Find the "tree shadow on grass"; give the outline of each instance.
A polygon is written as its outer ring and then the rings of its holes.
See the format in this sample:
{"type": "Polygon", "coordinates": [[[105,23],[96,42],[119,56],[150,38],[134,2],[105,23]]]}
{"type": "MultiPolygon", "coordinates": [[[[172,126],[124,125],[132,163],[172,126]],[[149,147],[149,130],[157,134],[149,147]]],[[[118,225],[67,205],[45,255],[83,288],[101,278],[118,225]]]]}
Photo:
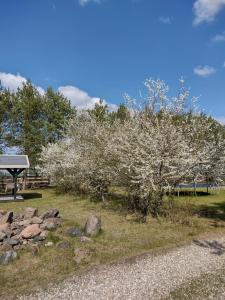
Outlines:
{"type": "Polygon", "coordinates": [[[119,213],[123,214],[127,214],[131,209],[129,205],[128,204],[128,199],[127,195],[126,195],[119,193],[110,192],[107,197],[107,199],[104,203],[103,201],[102,204],[103,208],[119,213]]]}
{"type": "Polygon", "coordinates": [[[204,196],[209,196],[210,194],[210,193],[202,191],[196,191],[196,193],[193,191],[184,190],[182,191],[178,191],[180,192],[176,191],[174,192],[174,196],[180,197],[185,196],[183,197],[190,196],[192,197],[195,196],[199,197],[204,196]]]}
{"type": "Polygon", "coordinates": [[[193,240],[194,244],[200,247],[207,248],[213,251],[210,253],[217,255],[221,255],[225,253],[225,245],[224,247],[223,243],[219,243],[218,241],[214,240],[202,240],[204,241],[197,240],[193,240]]]}
{"type": "Polygon", "coordinates": [[[33,199],[31,200],[38,199],[42,198],[42,194],[37,192],[32,192],[30,193],[22,193],[19,195],[23,196],[24,200],[28,200],[33,199]]]}
{"type": "Polygon", "coordinates": [[[211,219],[215,221],[225,221],[225,202],[222,202],[218,203],[213,203],[210,205],[201,205],[197,207],[198,213],[198,215],[202,217],[211,219]]]}

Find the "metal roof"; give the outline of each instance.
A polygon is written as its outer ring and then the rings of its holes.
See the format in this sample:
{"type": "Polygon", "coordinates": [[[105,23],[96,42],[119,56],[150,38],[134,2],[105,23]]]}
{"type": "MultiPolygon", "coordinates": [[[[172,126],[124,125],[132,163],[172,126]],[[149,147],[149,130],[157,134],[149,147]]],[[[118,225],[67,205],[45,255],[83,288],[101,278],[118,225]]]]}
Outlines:
{"type": "Polygon", "coordinates": [[[0,169],[20,169],[29,168],[30,166],[29,160],[27,155],[0,155],[0,169]]]}

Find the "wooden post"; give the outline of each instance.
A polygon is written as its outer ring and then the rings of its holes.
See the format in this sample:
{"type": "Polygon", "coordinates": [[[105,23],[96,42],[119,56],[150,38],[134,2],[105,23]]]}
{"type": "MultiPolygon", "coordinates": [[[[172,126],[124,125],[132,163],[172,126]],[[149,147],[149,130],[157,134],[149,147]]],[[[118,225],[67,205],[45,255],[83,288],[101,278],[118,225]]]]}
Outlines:
{"type": "Polygon", "coordinates": [[[196,190],[196,181],[194,181],[194,195],[196,196],[197,195],[196,190]]]}
{"type": "Polygon", "coordinates": [[[14,200],[16,200],[17,186],[17,181],[18,175],[25,169],[7,169],[7,170],[13,177],[14,187],[12,195],[14,196],[14,200]]]}
{"type": "Polygon", "coordinates": [[[17,186],[17,169],[14,169],[14,174],[13,178],[14,182],[14,187],[13,192],[14,200],[16,200],[17,186]]]}

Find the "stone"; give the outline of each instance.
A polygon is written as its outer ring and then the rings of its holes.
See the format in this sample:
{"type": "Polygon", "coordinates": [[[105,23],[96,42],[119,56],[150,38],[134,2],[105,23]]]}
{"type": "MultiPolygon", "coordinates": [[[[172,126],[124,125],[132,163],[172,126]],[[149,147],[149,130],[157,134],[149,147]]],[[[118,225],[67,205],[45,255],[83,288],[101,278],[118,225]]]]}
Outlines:
{"type": "Polygon", "coordinates": [[[12,231],[22,228],[22,226],[21,226],[17,223],[12,223],[11,225],[11,229],[12,231]]]}
{"type": "Polygon", "coordinates": [[[7,234],[8,233],[11,231],[11,227],[9,223],[3,223],[5,224],[0,224],[0,231],[7,234]]]}
{"type": "Polygon", "coordinates": [[[30,220],[31,222],[31,224],[39,224],[43,223],[43,220],[40,218],[36,216],[34,217],[30,220]]]}
{"type": "Polygon", "coordinates": [[[19,244],[21,242],[17,239],[12,238],[8,238],[4,240],[3,244],[7,244],[13,246],[15,246],[19,244]]]}
{"type": "Polygon", "coordinates": [[[44,220],[47,219],[52,218],[56,218],[59,214],[59,210],[56,208],[52,208],[54,209],[51,209],[43,213],[40,217],[41,218],[44,220]]]}
{"type": "Polygon", "coordinates": [[[52,247],[54,245],[53,242],[47,242],[45,245],[45,247],[52,247]]]}
{"type": "Polygon", "coordinates": [[[13,234],[12,239],[16,239],[17,240],[22,241],[23,239],[20,234],[16,234],[18,235],[14,235],[13,234]]]}
{"type": "Polygon", "coordinates": [[[23,215],[19,214],[15,214],[14,212],[13,218],[13,222],[19,222],[23,220],[23,215]]]}
{"type": "Polygon", "coordinates": [[[59,242],[57,245],[57,248],[62,249],[69,249],[71,245],[70,244],[68,241],[61,241],[63,242],[59,242]]]}
{"type": "Polygon", "coordinates": [[[76,248],[74,251],[75,256],[74,259],[77,264],[81,263],[82,261],[86,261],[88,260],[90,255],[90,251],[88,249],[76,248]]]}
{"type": "Polygon", "coordinates": [[[7,236],[4,232],[0,231],[0,241],[3,241],[7,236]]]}
{"type": "Polygon", "coordinates": [[[10,211],[8,212],[1,217],[0,220],[0,224],[10,223],[10,225],[13,221],[13,213],[14,212],[10,211]]]}
{"type": "Polygon", "coordinates": [[[0,217],[7,213],[7,212],[2,209],[0,209],[0,217]]]}
{"type": "Polygon", "coordinates": [[[19,245],[15,245],[13,248],[14,252],[15,251],[21,250],[21,246],[22,248],[21,244],[17,244],[19,245]]]}
{"type": "Polygon", "coordinates": [[[43,224],[40,225],[40,228],[43,230],[47,230],[51,231],[56,229],[60,224],[61,226],[61,220],[57,218],[47,218],[49,219],[45,219],[43,223],[43,224]]]}
{"type": "Polygon", "coordinates": [[[41,230],[38,224],[33,224],[26,227],[26,228],[22,230],[21,235],[22,237],[26,239],[33,238],[41,233],[41,230]]]}
{"type": "Polygon", "coordinates": [[[85,236],[81,236],[80,239],[81,242],[88,243],[92,242],[94,241],[90,238],[85,236]]]}
{"type": "Polygon", "coordinates": [[[33,240],[34,243],[42,242],[45,238],[45,237],[38,235],[34,237],[33,240]]]}
{"type": "Polygon", "coordinates": [[[49,232],[50,231],[44,230],[40,233],[40,237],[43,237],[44,239],[48,236],[49,232]]]}
{"type": "Polygon", "coordinates": [[[84,235],[84,234],[79,228],[75,227],[72,227],[67,230],[67,234],[72,237],[80,237],[84,235]]]}
{"type": "Polygon", "coordinates": [[[18,235],[22,232],[23,228],[21,227],[17,229],[14,229],[12,232],[13,236],[18,235]]]}
{"type": "Polygon", "coordinates": [[[14,250],[11,250],[7,251],[3,254],[0,257],[0,264],[2,265],[6,265],[13,260],[17,258],[17,252],[13,251],[14,250]]]}
{"type": "Polygon", "coordinates": [[[25,226],[25,227],[31,224],[31,219],[26,219],[21,221],[17,224],[20,226],[25,226]]]}
{"type": "Polygon", "coordinates": [[[90,216],[89,216],[85,225],[85,235],[90,236],[95,236],[100,232],[101,228],[101,219],[96,216],[92,215],[90,216]]]}
{"type": "Polygon", "coordinates": [[[38,213],[38,209],[37,208],[27,207],[26,209],[25,207],[24,218],[25,219],[30,219],[34,217],[35,215],[36,217],[38,213]]]}

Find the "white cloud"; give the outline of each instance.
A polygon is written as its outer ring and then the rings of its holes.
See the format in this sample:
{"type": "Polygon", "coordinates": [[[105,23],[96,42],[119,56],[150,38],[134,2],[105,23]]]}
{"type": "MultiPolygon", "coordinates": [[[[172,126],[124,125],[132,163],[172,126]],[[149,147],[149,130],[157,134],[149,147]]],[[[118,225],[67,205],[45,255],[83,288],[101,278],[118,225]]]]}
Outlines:
{"type": "Polygon", "coordinates": [[[161,16],[160,18],[159,16],[159,21],[162,23],[167,24],[171,24],[172,23],[172,19],[169,17],[165,17],[161,16]]]}
{"type": "MultiPolygon", "coordinates": [[[[0,80],[2,87],[9,89],[11,91],[17,91],[18,88],[22,87],[23,83],[24,83],[28,80],[26,78],[22,76],[18,73],[16,75],[14,74],[2,72],[0,72],[0,80]]],[[[40,94],[44,94],[44,89],[39,86],[36,86],[36,87],[40,94]]]]}
{"type": "MultiPolygon", "coordinates": [[[[90,109],[94,107],[96,103],[99,103],[100,99],[99,97],[92,97],[88,95],[88,93],[74,86],[62,86],[58,88],[58,91],[71,101],[72,105],[76,106],[79,109],[90,109]]],[[[103,104],[107,104],[110,110],[115,110],[117,109],[117,105],[108,103],[104,100],[103,99],[103,104]]]]}
{"type": "Polygon", "coordinates": [[[194,73],[195,74],[201,77],[207,77],[211,75],[216,73],[216,69],[213,67],[205,65],[206,66],[199,66],[195,67],[193,71],[194,73]]]}
{"type": "Polygon", "coordinates": [[[101,3],[101,0],[79,0],[79,4],[82,6],[84,6],[90,3],[94,3],[99,4],[101,3]]]}
{"type": "Polygon", "coordinates": [[[214,36],[211,40],[214,44],[215,43],[225,42],[225,32],[221,33],[223,34],[218,34],[214,36]]]}
{"type": "Polygon", "coordinates": [[[225,125],[225,116],[220,116],[215,118],[220,124],[225,125]]]}
{"type": "MultiPolygon", "coordinates": [[[[76,106],[79,109],[87,109],[92,108],[100,101],[100,97],[92,97],[88,95],[88,93],[74,86],[68,86],[59,86],[58,91],[71,101],[72,105],[76,106]]],[[[19,74],[19,73],[15,75],[15,74],[0,72],[0,79],[2,87],[10,90],[16,92],[18,88],[22,87],[23,83],[24,83],[28,80],[27,79],[19,74]]],[[[103,99],[103,104],[107,104],[109,109],[109,110],[113,111],[117,109],[117,105],[109,103],[108,103],[104,100],[103,99]]],[[[38,86],[36,86],[37,89],[42,96],[45,92],[45,91],[42,87],[38,86]]]]}
{"type": "Polygon", "coordinates": [[[10,89],[12,91],[16,91],[20,86],[21,88],[22,84],[26,82],[27,81],[26,78],[22,77],[21,75],[17,73],[17,75],[16,75],[9,73],[0,72],[0,77],[1,85],[5,88],[10,89]]]}
{"type": "Polygon", "coordinates": [[[219,13],[225,6],[225,0],[196,0],[193,7],[194,14],[195,16],[193,24],[196,26],[197,26],[204,22],[208,22],[209,23],[215,20],[215,18],[219,13]]]}

